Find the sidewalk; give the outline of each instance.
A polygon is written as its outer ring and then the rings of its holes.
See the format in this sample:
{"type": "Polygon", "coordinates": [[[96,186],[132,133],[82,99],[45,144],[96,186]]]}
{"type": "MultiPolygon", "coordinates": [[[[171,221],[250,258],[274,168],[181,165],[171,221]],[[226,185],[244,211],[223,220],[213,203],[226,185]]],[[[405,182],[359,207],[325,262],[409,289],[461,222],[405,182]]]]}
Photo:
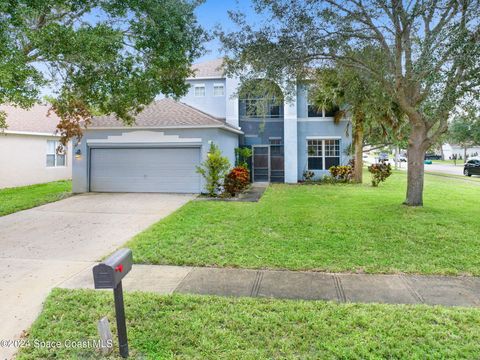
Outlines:
{"type": "MultiPolygon", "coordinates": [[[[331,300],[341,302],[347,302],[403,304],[421,304],[455,306],[480,306],[480,277],[460,277],[409,275],[378,275],[262,270],[255,270],[146,265],[134,265],[131,272],[124,280],[124,289],[128,291],[148,291],[162,294],[181,293],[274,298],[316,300],[331,300]]],[[[58,285],[64,288],[93,288],[92,269],[88,269],[58,285]]]]}

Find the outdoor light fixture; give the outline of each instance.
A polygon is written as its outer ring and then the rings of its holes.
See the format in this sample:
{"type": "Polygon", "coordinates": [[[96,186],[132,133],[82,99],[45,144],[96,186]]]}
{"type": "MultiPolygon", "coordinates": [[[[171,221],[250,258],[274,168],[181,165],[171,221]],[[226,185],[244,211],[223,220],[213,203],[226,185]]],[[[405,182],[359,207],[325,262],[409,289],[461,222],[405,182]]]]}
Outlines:
{"type": "Polygon", "coordinates": [[[81,156],[82,154],[80,149],[77,149],[75,153],[75,158],[77,159],[81,159],[81,156]]]}

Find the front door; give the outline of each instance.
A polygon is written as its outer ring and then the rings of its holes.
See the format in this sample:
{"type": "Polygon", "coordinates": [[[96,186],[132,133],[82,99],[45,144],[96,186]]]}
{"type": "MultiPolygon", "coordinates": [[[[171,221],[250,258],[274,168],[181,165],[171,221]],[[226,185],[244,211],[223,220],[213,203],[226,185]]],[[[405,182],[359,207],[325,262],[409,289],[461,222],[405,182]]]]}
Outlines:
{"type": "Polygon", "coordinates": [[[252,178],[253,182],[270,182],[270,145],[253,145],[252,148],[252,178]]]}

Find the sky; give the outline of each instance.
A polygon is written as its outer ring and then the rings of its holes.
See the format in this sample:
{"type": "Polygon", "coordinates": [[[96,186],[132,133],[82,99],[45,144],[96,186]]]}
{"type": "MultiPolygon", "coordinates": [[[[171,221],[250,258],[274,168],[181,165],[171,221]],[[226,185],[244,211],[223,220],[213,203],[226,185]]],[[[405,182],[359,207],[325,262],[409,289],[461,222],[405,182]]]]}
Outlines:
{"type": "MultiPolygon", "coordinates": [[[[207,0],[206,2],[198,7],[196,13],[199,24],[209,31],[213,30],[216,25],[220,25],[225,30],[235,30],[235,25],[228,16],[228,10],[240,10],[245,13],[250,21],[258,18],[253,9],[250,0],[207,0]]],[[[208,53],[201,57],[197,62],[217,58],[221,56],[221,43],[216,39],[206,44],[208,53]]]]}

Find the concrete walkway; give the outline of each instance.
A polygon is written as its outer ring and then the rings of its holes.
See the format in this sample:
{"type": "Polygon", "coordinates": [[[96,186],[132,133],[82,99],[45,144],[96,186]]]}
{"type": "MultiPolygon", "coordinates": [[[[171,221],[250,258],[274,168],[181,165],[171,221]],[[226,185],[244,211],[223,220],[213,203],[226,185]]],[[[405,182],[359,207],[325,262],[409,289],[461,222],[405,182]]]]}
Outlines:
{"type": "MultiPolygon", "coordinates": [[[[271,298],[319,300],[331,300],[341,302],[380,303],[397,304],[421,304],[455,306],[480,306],[480,277],[460,277],[405,275],[378,275],[285,271],[254,270],[142,265],[135,265],[124,281],[124,289],[128,291],[147,291],[168,294],[174,293],[207,294],[226,296],[241,296],[271,298]]],[[[87,269],[58,286],[65,288],[93,288],[92,269],[87,269]]]]}
{"type": "MultiPolygon", "coordinates": [[[[0,217],[0,262],[2,268],[0,272],[0,340],[13,340],[19,337],[23,330],[28,329],[41,310],[43,301],[54,287],[82,271],[90,271],[100,256],[109,254],[139,232],[174,211],[195,197],[192,195],[154,194],[86,194],[74,196],[58,202],[0,217]]],[[[0,359],[10,358],[16,349],[12,347],[0,347],[0,359]]]]}

